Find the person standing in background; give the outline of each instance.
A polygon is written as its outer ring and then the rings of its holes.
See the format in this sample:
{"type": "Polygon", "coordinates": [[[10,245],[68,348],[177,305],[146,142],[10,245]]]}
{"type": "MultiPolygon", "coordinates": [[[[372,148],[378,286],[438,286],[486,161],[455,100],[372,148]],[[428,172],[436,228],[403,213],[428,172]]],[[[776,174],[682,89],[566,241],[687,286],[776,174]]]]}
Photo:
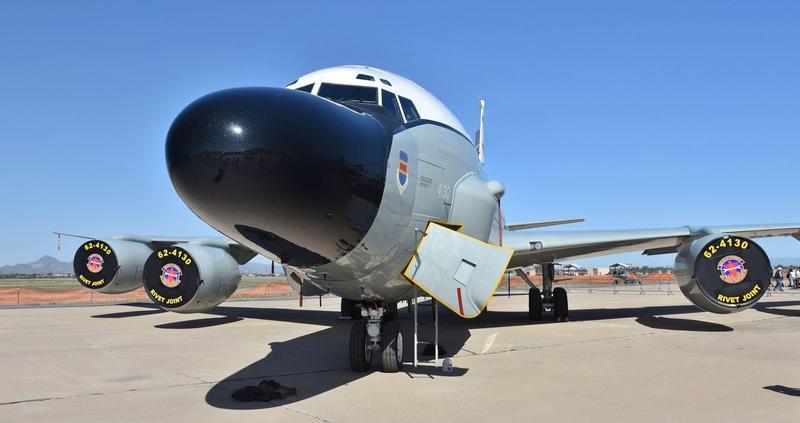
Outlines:
{"type": "Polygon", "coordinates": [[[775,282],[774,289],[776,291],[784,291],[783,282],[783,276],[782,267],[778,266],[774,273],[773,278],[775,282]]]}
{"type": "Polygon", "coordinates": [[[800,269],[799,269],[795,267],[791,269],[790,274],[790,281],[792,288],[796,289],[800,288],[800,269]]]}

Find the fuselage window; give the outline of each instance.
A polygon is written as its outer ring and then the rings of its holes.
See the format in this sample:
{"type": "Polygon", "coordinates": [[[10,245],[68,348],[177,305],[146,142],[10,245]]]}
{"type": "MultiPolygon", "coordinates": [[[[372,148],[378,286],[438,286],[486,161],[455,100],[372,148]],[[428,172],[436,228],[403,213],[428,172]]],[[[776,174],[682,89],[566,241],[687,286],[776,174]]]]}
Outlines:
{"type": "Polygon", "coordinates": [[[313,83],[299,88],[296,88],[296,90],[301,91],[308,92],[306,93],[311,93],[314,85],[313,83]]]}
{"type": "Polygon", "coordinates": [[[382,90],[382,104],[385,109],[389,111],[390,114],[394,115],[397,119],[402,121],[402,116],[401,116],[399,108],[395,94],[392,93],[386,90],[382,90]]]}
{"type": "Polygon", "coordinates": [[[419,120],[420,116],[417,110],[412,101],[404,97],[400,96],[399,98],[401,106],[406,118],[406,122],[410,122],[415,120],[419,120]]]}
{"type": "Polygon", "coordinates": [[[364,103],[370,103],[377,104],[377,87],[372,87],[354,86],[333,84],[327,83],[322,83],[318,91],[317,95],[335,101],[346,101],[364,103]]]}

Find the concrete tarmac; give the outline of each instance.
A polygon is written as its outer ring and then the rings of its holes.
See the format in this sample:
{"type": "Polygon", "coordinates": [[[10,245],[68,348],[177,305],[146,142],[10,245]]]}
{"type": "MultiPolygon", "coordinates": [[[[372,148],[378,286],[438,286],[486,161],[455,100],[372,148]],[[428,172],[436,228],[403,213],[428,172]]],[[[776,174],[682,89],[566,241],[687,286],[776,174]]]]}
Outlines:
{"type": "MultiPolygon", "coordinates": [[[[164,312],[147,304],[19,308],[0,308],[0,422],[39,421],[197,421],[378,422],[563,421],[796,421],[800,412],[800,295],[793,293],[765,297],[754,309],[731,315],[716,315],[698,311],[679,292],[669,296],[663,291],[639,295],[637,288],[622,288],[620,294],[573,289],[569,297],[572,321],[565,323],[528,323],[526,295],[497,296],[488,313],[472,321],[459,319],[447,311],[441,311],[441,344],[453,357],[455,372],[446,374],[424,361],[416,369],[406,363],[403,372],[392,374],[373,372],[358,374],[349,371],[347,353],[350,322],[337,321],[339,300],[331,297],[320,308],[317,299],[307,299],[300,309],[296,299],[231,301],[206,314],[184,315],[164,312]],[[243,403],[230,399],[233,390],[269,378],[298,389],[299,395],[283,401],[243,403]]],[[[431,307],[420,306],[421,339],[432,340],[431,307]]],[[[411,316],[402,308],[407,362],[411,360],[411,316]]]]}

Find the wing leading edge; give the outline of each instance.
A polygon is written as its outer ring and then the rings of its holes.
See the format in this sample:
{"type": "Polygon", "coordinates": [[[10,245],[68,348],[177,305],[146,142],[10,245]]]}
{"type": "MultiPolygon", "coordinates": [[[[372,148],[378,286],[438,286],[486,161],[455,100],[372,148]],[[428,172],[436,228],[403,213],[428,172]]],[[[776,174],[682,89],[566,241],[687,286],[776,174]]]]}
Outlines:
{"type": "Polygon", "coordinates": [[[719,233],[736,235],[753,238],[780,236],[793,236],[800,241],[800,223],[780,224],[720,226],[696,227],[684,227],[655,229],[596,231],[524,231],[504,233],[504,246],[513,248],[514,252],[509,267],[514,268],[540,263],[554,262],[559,260],[591,257],[643,250],[645,254],[676,253],[685,241],[710,234],[719,233]]]}
{"type": "MultiPolygon", "coordinates": [[[[241,265],[246,263],[259,254],[234,241],[228,239],[214,238],[180,237],[146,236],[126,234],[113,237],[114,239],[135,242],[147,245],[153,250],[169,247],[178,244],[190,243],[209,246],[224,249],[241,265]]],[[[79,235],[61,234],[75,237],[89,239],[95,238],[79,235]]]]}

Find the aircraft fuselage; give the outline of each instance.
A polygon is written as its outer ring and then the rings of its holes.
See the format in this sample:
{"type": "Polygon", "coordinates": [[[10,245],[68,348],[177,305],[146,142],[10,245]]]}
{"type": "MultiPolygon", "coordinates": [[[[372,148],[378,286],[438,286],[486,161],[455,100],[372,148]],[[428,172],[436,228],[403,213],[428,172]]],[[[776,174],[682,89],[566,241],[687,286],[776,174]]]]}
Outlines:
{"type": "MultiPolygon", "coordinates": [[[[441,105],[433,104],[425,108],[425,95],[417,95],[418,109],[392,115],[388,100],[398,109],[405,95],[413,97],[415,84],[404,94],[398,76],[391,76],[396,85],[376,86],[383,102],[333,100],[301,90],[278,88],[239,88],[212,93],[193,102],[175,119],[166,141],[167,164],[174,187],[186,204],[203,220],[228,237],[261,254],[277,260],[306,285],[303,292],[328,291],[348,299],[378,299],[393,301],[411,298],[414,287],[401,276],[429,221],[450,222],[453,215],[454,195],[459,184],[469,179],[482,181],[482,167],[471,140],[441,105]],[[386,99],[396,90],[401,101],[386,99]],[[444,116],[441,120],[426,119],[426,111],[433,117],[444,116]]],[[[465,230],[478,239],[489,240],[496,208],[490,202],[482,213],[469,217],[465,230]]],[[[462,214],[468,207],[466,199],[462,201],[462,214]]],[[[325,86],[313,88],[320,95],[325,86]]]]}

